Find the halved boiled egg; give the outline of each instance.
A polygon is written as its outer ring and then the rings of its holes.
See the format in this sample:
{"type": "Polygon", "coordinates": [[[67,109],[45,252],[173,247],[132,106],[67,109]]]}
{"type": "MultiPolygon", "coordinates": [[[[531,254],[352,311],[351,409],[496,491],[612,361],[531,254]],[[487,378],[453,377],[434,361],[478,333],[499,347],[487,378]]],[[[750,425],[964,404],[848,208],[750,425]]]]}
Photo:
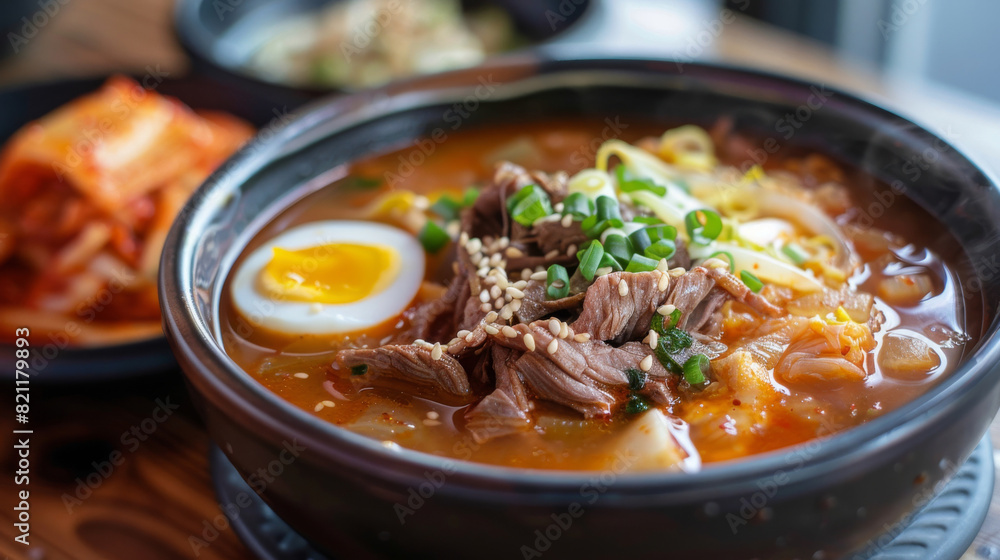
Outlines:
{"type": "Polygon", "coordinates": [[[273,331],[289,334],[327,334],[353,332],[375,326],[400,314],[415,297],[423,279],[425,267],[425,252],[417,239],[400,229],[374,222],[348,221],[323,221],[302,225],[283,232],[253,251],[240,265],[231,285],[233,303],[239,312],[256,324],[273,331]]]}

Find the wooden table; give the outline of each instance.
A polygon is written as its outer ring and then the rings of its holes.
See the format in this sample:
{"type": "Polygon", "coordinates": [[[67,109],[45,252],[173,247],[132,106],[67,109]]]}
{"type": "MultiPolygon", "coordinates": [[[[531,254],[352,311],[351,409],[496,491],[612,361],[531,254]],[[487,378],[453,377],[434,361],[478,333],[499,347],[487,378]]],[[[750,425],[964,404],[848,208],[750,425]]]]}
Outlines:
{"type": "MultiPolygon", "coordinates": [[[[194,556],[188,538],[201,533],[204,523],[219,514],[208,475],[207,455],[210,443],[188,398],[178,373],[133,381],[77,388],[44,387],[40,382],[33,387],[31,500],[31,548],[13,543],[12,478],[6,474],[0,481],[4,505],[0,510],[0,555],[34,560],[91,559],[189,559],[194,556]],[[158,401],[178,408],[161,422],[152,421],[158,401]],[[131,430],[145,424],[156,427],[143,442],[131,430]]],[[[0,85],[124,71],[143,72],[149,64],[178,76],[186,70],[186,60],[174,42],[170,28],[171,0],[71,0],[19,54],[0,62],[0,85]]],[[[714,46],[715,57],[731,62],[772,69],[895,99],[892,88],[862,69],[847,67],[823,48],[743,19],[728,25],[714,46]]],[[[994,498],[990,513],[966,559],[1000,560],[1000,499],[994,498]]],[[[197,557],[206,560],[244,558],[249,554],[231,531],[226,531],[197,557]]],[[[930,106],[946,114],[947,122],[972,123],[982,129],[997,130],[982,124],[982,119],[1000,121],[987,107],[972,114],[923,99],[910,107],[930,106]]],[[[14,471],[11,435],[13,421],[8,413],[0,417],[0,432],[3,438],[0,461],[7,473],[14,471]]],[[[995,446],[1000,447],[1000,422],[994,421],[989,434],[995,446]]]]}

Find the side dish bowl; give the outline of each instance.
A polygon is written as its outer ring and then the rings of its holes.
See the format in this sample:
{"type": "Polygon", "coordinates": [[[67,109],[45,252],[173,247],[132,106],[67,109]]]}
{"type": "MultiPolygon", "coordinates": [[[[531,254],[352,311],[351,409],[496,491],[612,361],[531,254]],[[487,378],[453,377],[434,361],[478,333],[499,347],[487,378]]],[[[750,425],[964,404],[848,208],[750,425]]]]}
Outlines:
{"type": "Polygon", "coordinates": [[[160,293],[166,332],[213,438],[244,477],[293,528],[335,557],[425,556],[430,557],[586,557],[673,558],[831,558],[877,546],[877,535],[890,529],[968,457],[1000,406],[996,311],[1000,298],[1000,278],[975,266],[994,253],[1000,219],[1000,195],[995,182],[939,137],[898,115],[827,87],[752,71],[657,60],[567,58],[548,51],[495,61],[485,66],[400,83],[314,105],[286,127],[243,150],[204,185],[173,226],[162,259],[160,293]],[[721,115],[731,116],[735,129],[766,139],[767,152],[802,146],[828,155],[897,188],[945,224],[967,253],[955,263],[964,276],[968,329],[977,341],[955,373],[915,401],[857,428],[777,452],[709,466],[695,473],[548,472],[484,466],[381,445],[304,413],[260,385],[226,356],[219,338],[219,299],[223,282],[241,249],[258,228],[295,200],[325,185],[324,174],[340,165],[388,148],[398,148],[441,128],[445,142],[455,120],[446,120],[457,103],[466,107],[458,127],[487,126],[494,122],[581,116],[709,124],[721,115]],[[801,122],[789,139],[776,123],[797,111],[801,122]]]}

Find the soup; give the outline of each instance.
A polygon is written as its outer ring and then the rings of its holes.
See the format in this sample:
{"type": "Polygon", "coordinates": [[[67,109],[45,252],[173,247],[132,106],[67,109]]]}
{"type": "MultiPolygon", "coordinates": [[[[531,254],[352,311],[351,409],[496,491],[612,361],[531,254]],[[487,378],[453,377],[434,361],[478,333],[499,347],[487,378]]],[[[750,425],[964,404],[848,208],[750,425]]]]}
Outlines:
{"type": "Polygon", "coordinates": [[[351,165],[336,182],[290,207],[260,231],[243,251],[224,287],[221,309],[222,339],[228,354],[254,378],[287,401],[327,421],[385,443],[455,458],[514,467],[553,469],[697,470],[707,463],[736,459],[812,440],[864,423],[917,397],[955,368],[968,343],[960,278],[941,254],[960,255],[958,245],[923,211],[900,196],[883,215],[873,216],[872,180],[813,153],[774,157],[763,167],[745,163],[749,141],[728,132],[724,121],[709,131],[690,125],[671,129],[634,127],[617,139],[605,122],[574,121],[500,126],[457,133],[418,165],[412,163],[416,148],[385,154],[351,165]]]}

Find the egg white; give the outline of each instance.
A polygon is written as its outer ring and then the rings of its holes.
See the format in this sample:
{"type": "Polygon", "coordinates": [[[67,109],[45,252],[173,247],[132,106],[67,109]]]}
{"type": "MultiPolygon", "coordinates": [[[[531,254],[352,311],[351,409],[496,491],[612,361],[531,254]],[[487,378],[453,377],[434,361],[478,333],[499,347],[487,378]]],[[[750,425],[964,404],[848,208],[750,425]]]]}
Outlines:
{"type": "Polygon", "coordinates": [[[397,228],[373,222],[353,221],[324,221],[305,224],[286,231],[268,241],[253,251],[240,265],[231,283],[232,301],[239,312],[253,324],[275,332],[290,334],[331,334],[357,331],[372,327],[401,313],[414,298],[422,282],[425,268],[425,253],[422,246],[415,237],[397,228]],[[397,276],[385,288],[358,301],[344,304],[335,304],[295,301],[269,295],[258,288],[258,277],[273,257],[273,249],[299,250],[334,243],[349,243],[386,246],[395,251],[399,264],[397,276]]]}

